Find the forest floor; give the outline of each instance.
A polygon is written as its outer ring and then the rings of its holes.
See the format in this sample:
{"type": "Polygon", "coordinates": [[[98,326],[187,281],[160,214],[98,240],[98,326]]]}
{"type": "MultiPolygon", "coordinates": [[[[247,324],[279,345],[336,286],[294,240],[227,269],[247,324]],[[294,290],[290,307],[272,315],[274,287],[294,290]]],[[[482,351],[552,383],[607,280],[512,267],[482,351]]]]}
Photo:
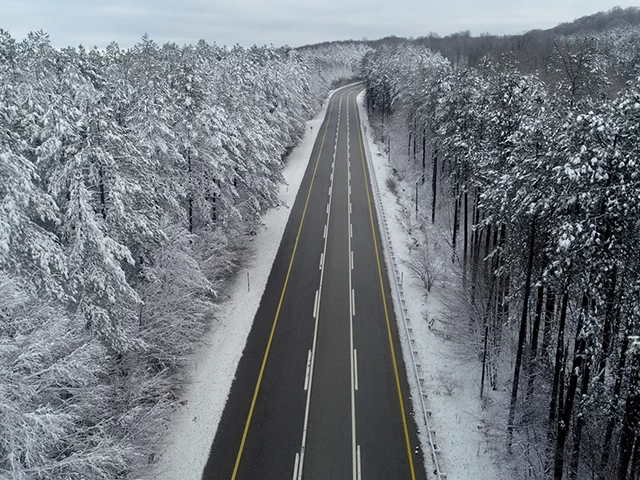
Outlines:
{"type": "MultiPolygon", "coordinates": [[[[502,383],[496,390],[486,387],[483,402],[479,397],[481,364],[477,354],[465,346],[465,340],[454,336],[465,328],[456,328],[464,314],[458,262],[452,263],[450,228],[446,228],[447,207],[441,208],[436,213],[446,222],[424,223],[425,211],[430,205],[426,198],[419,202],[420,216],[415,214],[415,186],[422,172],[417,171],[405,152],[404,158],[398,158],[395,151],[392,165],[384,145],[375,141],[361,94],[358,100],[374,169],[373,176],[377,179],[380,202],[387,223],[389,244],[394,255],[385,250],[385,261],[390,272],[397,272],[403,293],[405,316],[410,319],[411,341],[399,315],[402,301],[393,287],[394,303],[407,371],[416,421],[418,425],[427,471],[434,472],[427,430],[423,417],[417,378],[413,370],[411,350],[414,350],[423,392],[426,393],[425,407],[432,413],[428,416],[434,442],[441,453],[437,454],[441,472],[452,480],[497,480],[514,478],[510,462],[506,460],[501,447],[506,419],[505,405],[508,401],[508,387],[502,383]],[[415,256],[421,247],[428,248],[428,264],[435,281],[429,292],[410,270],[409,265],[416,262],[415,256]],[[393,191],[387,185],[387,178],[392,178],[393,191]]],[[[384,223],[382,212],[378,212],[380,222],[384,223]]]]}

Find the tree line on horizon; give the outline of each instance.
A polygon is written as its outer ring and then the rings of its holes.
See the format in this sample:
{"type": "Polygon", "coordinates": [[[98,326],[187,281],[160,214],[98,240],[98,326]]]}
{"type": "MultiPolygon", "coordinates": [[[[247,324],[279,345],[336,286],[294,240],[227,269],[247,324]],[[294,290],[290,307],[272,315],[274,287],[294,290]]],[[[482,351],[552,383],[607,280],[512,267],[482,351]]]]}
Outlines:
{"type": "Polygon", "coordinates": [[[455,315],[455,336],[469,348],[483,369],[478,388],[485,406],[492,390],[504,391],[502,439],[505,453],[519,465],[518,478],[626,480],[640,479],[640,61],[640,26],[621,25],[608,30],[556,37],[543,63],[522,65],[517,52],[491,51],[476,63],[460,58],[455,62],[415,42],[384,45],[364,57],[362,73],[367,91],[367,107],[380,132],[417,174],[423,200],[420,221],[439,224],[449,229],[450,261],[460,269],[460,290],[465,308],[455,315]]]}

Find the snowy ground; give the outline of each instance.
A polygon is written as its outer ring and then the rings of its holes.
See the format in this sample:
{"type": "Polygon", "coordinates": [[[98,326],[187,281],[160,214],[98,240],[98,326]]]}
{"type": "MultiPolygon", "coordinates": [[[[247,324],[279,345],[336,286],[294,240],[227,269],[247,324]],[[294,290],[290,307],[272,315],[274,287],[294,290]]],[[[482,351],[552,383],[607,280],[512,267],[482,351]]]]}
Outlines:
{"type": "MultiPolygon", "coordinates": [[[[193,358],[190,370],[190,383],[182,399],[182,405],[172,420],[166,441],[167,447],[159,462],[154,477],[159,480],[200,480],[231,386],[240,359],[257,310],[289,216],[290,209],[282,207],[268,211],[263,218],[264,227],[254,239],[255,256],[236,277],[228,291],[228,300],[222,302],[216,316],[217,321],[205,339],[203,346],[193,358]],[[250,291],[248,285],[247,271],[249,275],[250,291]]],[[[325,115],[328,101],[313,119],[307,122],[305,135],[301,143],[290,153],[284,173],[286,184],[281,187],[280,197],[288,207],[293,204],[310,158],[313,146],[325,115]]]]}
{"type": "Polygon", "coordinates": [[[362,93],[358,99],[374,170],[372,175],[376,181],[382,210],[378,214],[389,243],[384,255],[389,271],[397,274],[399,289],[392,288],[404,359],[407,367],[414,413],[418,423],[427,471],[431,476],[436,467],[432,461],[428,430],[422,417],[421,391],[426,393],[425,408],[433,413],[427,415],[434,445],[441,453],[437,454],[440,470],[450,480],[496,480],[512,478],[506,467],[502,470],[495,459],[492,440],[494,427],[484,416],[479,399],[480,369],[478,363],[462,352],[458,343],[451,343],[448,328],[439,320],[447,317],[447,307],[451,302],[451,293],[455,291],[456,273],[451,267],[451,251],[441,231],[428,225],[423,232],[414,227],[411,236],[397,219],[405,217],[402,211],[414,212],[414,181],[398,182],[398,198],[385,185],[386,178],[392,175],[392,168],[383,147],[374,142],[362,102],[362,93]],[[438,280],[426,297],[424,289],[410,273],[406,265],[409,260],[411,246],[418,242],[424,242],[426,235],[434,251],[433,262],[442,269],[438,280]],[[418,366],[416,376],[413,364],[412,351],[418,366]],[[402,312],[409,320],[405,329],[402,312]]]}

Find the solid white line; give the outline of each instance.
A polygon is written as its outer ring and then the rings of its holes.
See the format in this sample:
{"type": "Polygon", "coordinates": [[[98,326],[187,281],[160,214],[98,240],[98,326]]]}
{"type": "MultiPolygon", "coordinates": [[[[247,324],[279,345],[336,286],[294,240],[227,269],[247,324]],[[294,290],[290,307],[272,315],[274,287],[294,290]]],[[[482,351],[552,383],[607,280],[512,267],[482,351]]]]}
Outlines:
{"type": "Polygon", "coordinates": [[[357,354],[357,350],[355,349],[353,350],[355,373],[355,389],[357,392],[358,388],[358,371],[357,354]]]}
{"type": "Polygon", "coordinates": [[[296,453],[295,461],[294,465],[294,469],[293,480],[297,480],[298,474],[299,462],[300,458],[299,457],[299,453],[296,453]]]}
{"type": "Polygon", "coordinates": [[[304,388],[305,392],[308,388],[309,383],[309,379],[311,363],[311,355],[312,353],[310,349],[308,352],[308,356],[307,361],[305,379],[304,388]]]}
{"type": "MultiPolygon", "coordinates": [[[[320,273],[319,289],[317,292],[317,309],[316,311],[310,363],[304,419],[300,453],[300,457],[296,480],[302,480],[303,469],[309,418],[311,393],[312,389],[317,342],[321,299],[324,274],[324,263],[320,273]]],[[[324,229],[324,245],[322,255],[326,258],[327,245],[328,241],[327,237],[328,227],[330,223],[331,211],[331,200],[332,196],[333,182],[331,182],[329,193],[329,206],[327,216],[327,222],[324,229]]],[[[336,146],[339,133],[340,123],[340,114],[342,103],[345,93],[343,92],[340,97],[338,113],[338,120],[336,130],[336,146]]],[[[335,169],[336,155],[335,150],[332,165],[332,171],[335,169]]]]}
{"type": "Polygon", "coordinates": [[[361,480],[361,460],[360,445],[358,445],[357,448],[357,480],[361,480]]]}

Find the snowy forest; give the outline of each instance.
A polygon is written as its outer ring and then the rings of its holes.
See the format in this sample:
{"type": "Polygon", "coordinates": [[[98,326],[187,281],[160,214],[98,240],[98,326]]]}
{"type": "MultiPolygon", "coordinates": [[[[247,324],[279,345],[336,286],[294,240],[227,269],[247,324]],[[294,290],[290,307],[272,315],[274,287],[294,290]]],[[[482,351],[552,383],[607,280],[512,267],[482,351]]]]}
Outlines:
{"type": "Polygon", "coordinates": [[[412,164],[416,189],[416,213],[423,223],[438,223],[448,230],[449,262],[459,270],[461,304],[452,326],[459,341],[467,347],[483,370],[478,379],[478,395],[488,401],[491,390],[504,390],[506,400],[499,414],[504,455],[521,465],[519,479],[640,479],[640,82],[640,27],[620,24],[612,28],[555,37],[540,55],[541,62],[520,63],[517,52],[509,52],[502,41],[477,61],[458,53],[446,57],[416,42],[384,44],[364,57],[363,68],[367,108],[380,137],[389,148],[392,165],[402,172],[399,161],[412,164]]]}
{"type": "Polygon", "coordinates": [[[276,206],[286,155],[302,136],[306,122],[320,107],[331,87],[357,73],[366,45],[352,44],[303,49],[222,47],[202,41],[195,45],[157,44],[147,36],[131,49],[121,49],[114,42],[105,49],[53,48],[47,34],[35,31],[19,42],[0,29],[0,418],[0,479],[108,479],[141,478],[154,459],[167,427],[165,423],[184,383],[184,364],[215,317],[215,307],[228,279],[242,263],[265,208],[276,206]]]}

